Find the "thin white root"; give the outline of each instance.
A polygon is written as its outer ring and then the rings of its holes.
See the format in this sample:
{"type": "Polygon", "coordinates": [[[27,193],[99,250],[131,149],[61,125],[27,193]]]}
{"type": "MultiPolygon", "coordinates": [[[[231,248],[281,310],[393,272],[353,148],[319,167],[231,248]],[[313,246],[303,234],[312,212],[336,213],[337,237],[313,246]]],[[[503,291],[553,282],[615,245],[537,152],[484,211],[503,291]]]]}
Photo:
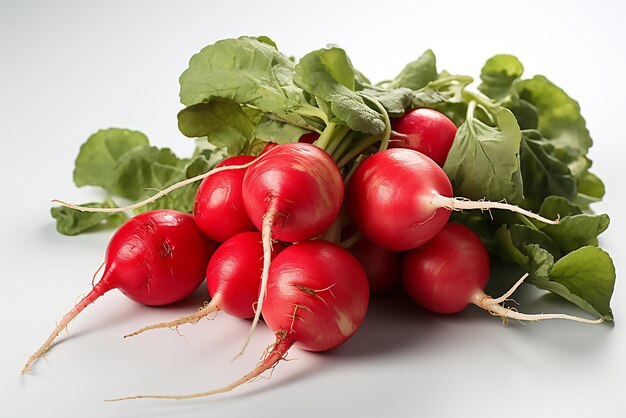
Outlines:
{"type": "Polygon", "coordinates": [[[492,302],[498,304],[505,302],[517,289],[525,280],[529,275],[528,273],[525,273],[508,291],[498,298],[492,299],[492,302]]]}
{"type": "Polygon", "coordinates": [[[528,276],[527,272],[504,294],[498,298],[493,298],[481,292],[475,296],[473,303],[495,316],[503,318],[503,320],[510,319],[516,319],[522,321],[538,321],[550,319],[561,319],[574,321],[582,323],[597,324],[605,321],[601,318],[595,319],[588,319],[566,314],[529,314],[521,313],[513,309],[502,306],[501,303],[508,299],[523,282],[528,276]]]}
{"type": "Polygon", "coordinates": [[[64,329],[66,330],[68,325],[81,311],[92,303],[110,289],[108,282],[100,280],[87,295],[82,298],[80,302],[73,307],[62,319],[56,326],[48,337],[35,353],[30,356],[20,372],[23,375],[31,371],[33,363],[34,363],[51,349],[57,337],[64,329]]]}
{"type": "Polygon", "coordinates": [[[178,326],[189,323],[196,323],[203,318],[211,313],[219,311],[219,301],[217,300],[219,295],[215,295],[217,296],[208,304],[194,314],[179,318],[175,320],[167,322],[163,322],[146,326],[124,336],[126,338],[138,335],[148,330],[164,328],[172,328],[178,330],[178,326]]]}
{"type": "Polygon", "coordinates": [[[515,205],[502,202],[482,201],[473,201],[460,198],[453,198],[442,196],[436,196],[433,203],[438,206],[446,208],[450,210],[464,210],[479,209],[483,211],[494,209],[508,210],[512,212],[519,213],[525,216],[539,221],[545,223],[554,225],[560,223],[560,218],[553,220],[544,217],[515,205]]]}
{"type": "Polygon", "coordinates": [[[138,399],[161,399],[182,400],[203,397],[228,392],[241,385],[247,383],[254,381],[264,372],[269,369],[273,369],[279,361],[283,360],[289,348],[293,345],[293,341],[289,340],[279,340],[272,348],[268,354],[253,370],[230,384],[220,388],[203,392],[184,395],[142,395],[125,397],[105,400],[105,402],[113,402],[138,399]]]}
{"type": "Polygon", "coordinates": [[[262,231],[263,255],[263,268],[261,276],[261,284],[253,321],[250,329],[247,335],[241,350],[236,354],[232,360],[233,361],[243,355],[249,343],[260,318],[267,289],[268,275],[271,262],[272,244],[271,238],[272,230],[272,224],[277,214],[274,210],[270,210],[263,216],[262,231]]]}
{"type": "Polygon", "coordinates": [[[86,207],[67,202],[57,199],[53,199],[52,202],[57,203],[70,208],[84,212],[113,213],[131,211],[147,204],[151,203],[177,189],[203,179],[219,172],[238,169],[244,169],[253,164],[257,160],[254,160],[248,163],[240,165],[224,166],[217,168],[191,178],[183,180],[170,186],[150,197],[144,200],[124,207],[112,208],[108,208],[86,207]]]}

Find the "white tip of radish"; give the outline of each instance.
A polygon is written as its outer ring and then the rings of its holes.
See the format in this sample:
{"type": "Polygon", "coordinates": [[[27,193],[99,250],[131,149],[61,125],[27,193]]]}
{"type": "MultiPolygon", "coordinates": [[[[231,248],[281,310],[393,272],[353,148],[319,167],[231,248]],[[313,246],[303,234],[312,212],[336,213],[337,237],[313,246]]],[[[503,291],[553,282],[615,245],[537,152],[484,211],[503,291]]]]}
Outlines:
{"type": "Polygon", "coordinates": [[[498,298],[492,298],[484,294],[472,303],[486,310],[491,314],[502,318],[503,322],[506,324],[508,319],[516,319],[520,321],[529,321],[533,322],[550,319],[560,319],[569,320],[582,323],[595,324],[603,323],[604,318],[592,319],[588,319],[566,314],[529,314],[521,313],[514,309],[500,305],[509,298],[514,292],[524,281],[528,277],[529,273],[525,273],[505,294],[498,298]]]}

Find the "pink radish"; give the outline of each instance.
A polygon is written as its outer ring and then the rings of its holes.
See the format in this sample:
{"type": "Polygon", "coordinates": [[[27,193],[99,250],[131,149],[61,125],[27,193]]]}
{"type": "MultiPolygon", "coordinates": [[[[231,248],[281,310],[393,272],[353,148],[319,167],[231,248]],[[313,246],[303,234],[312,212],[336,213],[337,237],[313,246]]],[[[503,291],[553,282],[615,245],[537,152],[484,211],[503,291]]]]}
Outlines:
{"type": "Polygon", "coordinates": [[[369,285],[371,295],[381,295],[390,293],[397,288],[400,282],[401,274],[401,263],[402,255],[401,253],[389,251],[378,245],[373,243],[365,238],[360,238],[349,250],[357,259],[365,270],[369,285]]]}
{"type": "MultiPolygon", "coordinates": [[[[217,242],[223,242],[242,231],[255,231],[255,226],[250,220],[244,208],[242,192],[242,185],[245,169],[239,170],[223,171],[204,179],[197,190],[193,211],[196,224],[207,236],[217,242]]],[[[218,164],[216,168],[228,166],[236,166],[248,163],[254,160],[255,156],[238,156],[228,158],[218,164]]]]}
{"type": "Polygon", "coordinates": [[[264,253],[264,263],[257,309],[250,331],[239,354],[243,353],[260,317],[267,286],[267,273],[271,260],[271,238],[293,243],[310,239],[324,232],[333,222],[339,213],[343,202],[344,186],[341,174],[336,164],[326,152],[314,145],[306,143],[292,143],[278,145],[259,157],[247,170],[243,182],[244,205],[249,217],[262,234],[264,253]]]}
{"type": "Polygon", "coordinates": [[[346,192],[346,198],[349,215],[357,227],[367,239],[391,251],[403,251],[418,247],[428,241],[447,223],[452,210],[477,209],[485,210],[494,209],[504,209],[520,213],[537,220],[553,224],[559,222],[546,219],[516,206],[498,202],[479,201],[475,202],[452,197],[453,193],[450,181],[442,169],[431,159],[419,152],[409,149],[395,148],[379,152],[366,159],[353,174],[346,192]]]}
{"type": "Polygon", "coordinates": [[[597,323],[603,320],[590,320],[564,314],[525,314],[506,308],[501,305],[522,282],[526,275],[519,281],[502,297],[495,299],[485,294],[484,289],[490,277],[490,260],[488,252],[479,237],[466,227],[460,224],[450,222],[444,226],[442,230],[429,241],[423,245],[406,253],[404,257],[402,275],[404,287],[410,297],[427,310],[438,313],[447,314],[459,313],[472,303],[496,316],[521,320],[566,319],[589,323],[597,323]]]}
{"type": "Polygon", "coordinates": [[[298,142],[305,143],[314,143],[321,136],[316,132],[311,132],[304,134],[299,138],[298,142]]]}
{"type": "Polygon", "coordinates": [[[392,120],[392,127],[391,140],[389,144],[389,148],[406,148],[418,151],[429,157],[442,167],[444,164],[456,134],[457,127],[451,120],[441,113],[433,109],[425,108],[418,108],[406,112],[402,117],[392,120]]]}
{"type": "Polygon", "coordinates": [[[43,344],[28,360],[22,370],[22,374],[29,372],[33,363],[50,349],[55,339],[81,311],[109,290],[117,288],[129,298],[144,305],[157,306],[172,303],[182,299],[192,293],[204,279],[207,264],[216,245],[203,235],[194,222],[192,215],[169,210],[159,210],[140,214],[130,219],[118,229],[111,239],[106,251],[104,272],[100,280],[87,295],[66,314],[43,344]]]}
{"type": "MultiPolygon", "coordinates": [[[[243,232],[232,237],[225,242],[215,251],[208,265],[206,277],[208,291],[212,298],[210,303],[196,313],[173,321],[150,325],[130,334],[124,337],[133,336],[151,329],[177,327],[182,324],[195,322],[212,313],[222,310],[233,316],[241,318],[252,318],[254,314],[254,306],[257,300],[263,263],[263,250],[260,232],[243,232]]],[[[272,248],[272,256],[277,255],[284,247],[280,244],[274,244],[272,248]]]]}
{"type": "Polygon", "coordinates": [[[205,392],[185,395],[145,395],[128,397],[114,400],[123,400],[143,398],[186,399],[201,397],[226,392],[254,379],[283,359],[294,343],[302,349],[318,352],[336,348],[350,338],[357,330],[364,318],[368,307],[369,292],[364,270],[357,261],[347,250],[327,241],[316,240],[296,244],[286,248],[273,260],[269,273],[269,281],[267,297],[263,312],[264,319],[275,334],[276,339],[263,359],[253,370],[234,382],[222,388],[205,392]]]}

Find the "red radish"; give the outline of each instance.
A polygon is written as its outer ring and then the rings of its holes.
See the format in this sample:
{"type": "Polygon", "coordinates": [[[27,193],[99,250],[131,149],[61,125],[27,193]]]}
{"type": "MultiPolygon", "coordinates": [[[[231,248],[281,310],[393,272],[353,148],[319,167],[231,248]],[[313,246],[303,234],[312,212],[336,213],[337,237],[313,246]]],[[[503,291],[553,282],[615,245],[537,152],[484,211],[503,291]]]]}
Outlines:
{"type": "Polygon", "coordinates": [[[311,132],[304,134],[299,138],[298,142],[303,143],[313,143],[321,136],[316,132],[311,132]]]}
{"type": "Polygon", "coordinates": [[[348,212],[354,223],[367,239],[391,251],[403,251],[418,247],[428,241],[447,223],[452,210],[477,209],[485,210],[497,208],[513,211],[544,222],[553,224],[559,222],[547,219],[513,205],[497,202],[482,201],[475,202],[452,197],[452,187],[450,181],[442,169],[433,160],[421,153],[410,149],[394,148],[379,152],[366,159],[353,174],[346,192],[346,197],[348,212]]]}
{"type": "Polygon", "coordinates": [[[391,292],[397,287],[400,282],[401,272],[401,253],[389,251],[378,245],[373,243],[365,238],[360,238],[349,250],[357,259],[365,270],[368,281],[371,295],[383,295],[391,292]]]}
{"type": "MultiPolygon", "coordinates": [[[[147,326],[137,331],[127,335],[125,337],[133,336],[151,329],[176,327],[186,323],[195,322],[212,313],[222,310],[233,316],[241,318],[252,318],[255,312],[254,307],[257,300],[263,263],[263,250],[260,232],[243,232],[232,237],[225,242],[215,251],[208,265],[206,277],[208,291],[212,298],[210,303],[194,314],[172,321],[147,326]]],[[[272,256],[277,255],[284,247],[278,243],[272,246],[272,256]]]]}
{"type": "MultiPolygon", "coordinates": [[[[244,208],[242,192],[242,183],[246,169],[223,171],[204,179],[197,190],[193,211],[196,224],[207,236],[217,242],[223,242],[240,232],[249,231],[254,231],[255,227],[249,218],[244,208]]],[[[215,168],[230,166],[238,166],[254,161],[255,156],[234,156],[226,159],[218,164],[215,168]]]]}
{"type": "Polygon", "coordinates": [[[590,320],[563,314],[525,314],[506,308],[501,305],[522,282],[526,275],[519,281],[502,297],[495,299],[485,294],[484,289],[490,277],[490,260],[488,252],[479,237],[466,227],[460,224],[449,222],[441,231],[425,244],[406,253],[404,258],[402,274],[404,287],[410,297],[427,310],[443,314],[457,313],[474,304],[496,316],[521,320],[566,319],[589,323],[597,323],[603,320],[590,320]]]}
{"type": "Polygon", "coordinates": [[[111,239],[106,251],[104,272],[101,279],[85,297],[70,311],[63,318],[40,348],[30,357],[22,370],[22,374],[29,372],[33,363],[50,349],[56,337],[81,311],[109,290],[117,288],[129,298],[141,304],[153,306],[164,305],[178,301],[192,293],[204,279],[206,268],[215,246],[195,225],[192,215],[170,210],[158,210],[140,214],[130,219],[118,229],[111,239]]]}
{"type": "Polygon", "coordinates": [[[457,127],[451,120],[441,113],[433,109],[425,108],[419,108],[408,111],[401,117],[392,121],[392,127],[391,140],[389,144],[389,148],[406,148],[418,151],[433,159],[439,166],[443,166],[455,137],[457,131],[457,127]]]}
{"type": "Polygon", "coordinates": [[[267,299],[263,311],[264,319],[275,334],[276,340],[264,358],[252,371],[225,387],[205,392],[185,395],[166,395],[132,396],[115,400],[123,400],[143,398],[182,399],[196,398],[230,391],[240,385],[251,381],[283,359],[294,343],[302,349],[318,352],[336,348],[350,338],[357,330],[364,319],[368,306],[369,292],[364,270],[353,256],[346,250],[329,241],[315,240],[296,244],[286,248],[277,256],[270,267],[267,299]]]}
{"type": "Polygon", "coordinates": [[[277,146],[259,157],[247,170],[243,182],[244,204],[249,217],[262,234],[264,253],[264,262],[257,310],[249,333],[240,354],[243,352],[260,317],[267,287],[267,273],[271,260],[271,238],[288,242],[298,242],[313,238],[328,229],[339,213],[343,202],[344,184],[340,171],[330,155],[315,145],[304,143],[292,143],[277,146]]]}
{"type": "Polygon", "coordinates": [[[271,141],[266,143],[263,149],[260,153],[259,155],[265,154],[266,153],[270,150],[280,144],[271,141]]]}

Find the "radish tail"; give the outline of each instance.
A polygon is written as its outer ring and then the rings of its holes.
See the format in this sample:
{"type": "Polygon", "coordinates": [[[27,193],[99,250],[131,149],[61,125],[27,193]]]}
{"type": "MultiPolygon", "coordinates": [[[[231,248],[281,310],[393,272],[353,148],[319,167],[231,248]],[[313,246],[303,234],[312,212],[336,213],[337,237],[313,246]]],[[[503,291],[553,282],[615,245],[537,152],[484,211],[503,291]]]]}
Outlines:
{"type": "Polygon", "coordinates": [[[433,201],[433,204],[440,207],[444,207],[450,210],[460,210],[479,209],[483,211],[494,209],[508,210],[512,212],[519,213],[525,216],[542,222],[548,224],[559,224],[559,219],[553,220],[544,217],[515,205],[502,202],[480,201],[473,201],[460,198],[453,198],[437,195],[436,195],[433,201]]]}
{"type": "Polygon", "coordinates": [[[52,346],[55,340],[58,336],[68,325],[84,308],[88,306],[105,293],[111,289],[111,287],[105,275],[105,277],[96,284],[89,293],[85,296],[67,313],[57,325],[49,336],[35,353],[30,356],[21,370],[22,375],[31,371],[33,363],[43,356],[52,346]]]}
{"type": "Polygon", "coordinates": [[[135,336],[149,330],[164,328],[172,328],[177,329],[181,325],[189,323],[196,323],[207,315],[220,310],[219,306],[221,299],[218,294],[215,298],[212,299],[210,303],[197,311],[196,313],[167,322],[163,322],[146,326],[138,330],[124,336],[124,338],[135,336]]]}
{"type": "Polygon", "coordinates": [[[277,339],[273,346],[265,358],[251,371],[245,375],[224,387],[208,391],[184,395],[141,395],[105,400],[107,402],[111,402],[138,399],[174,399],[179,400],[197,398],[228,392],[245,383],[251,382],[258,377],[264,372],[274,367],[279,361],[283,359],[294,342],[293,339],[286,339],[277,335],[277,339]]]}
{"type": "Polygon", "coordinates": [[[110,213],[131,211],[155,201],[161,197],[175,190],[205,178],[222,171],[240,169],[244,169],[253,164],[255,160],[248,163],[240,165],[224,166],[213,169],[205,173],[181,181],[172,185],[150,197],[144,200],[124,207],[108,208],[86,207],[70,203],[57,199],[53,199],[52,202],[58,203],[64,206],[84,212],[89,212],[110,213]]]}
{"type": "Polygon", "coordinates": [[[254,318],[251,327],[240,351],[234,356],[233,361],[242,355],[247,347],[261,315],[264,300],[266,295],[269,269],[271,262],[271,243],[272,225],[278,213],[274,210],[270,210],[265,215],[263,219],[262,228],[263,256],[263,268],[261,276],[261,284],[254,318]]]}
{"type": "Polygon", "coordinates": [[[495,316],[499,316],[505,320],[508,318],[523,321],[537,321],[549,319],[564,319],[583,323],[596,324],[603,322],[603,318],[595,319],[588,319],[566,314],[525,314],[501,305],[505,300],[509,298],[512,294],[523,282],[528,276],[527,272],[503,295],[498,298],[493,298],[484,294],[482,291],[475,295],[473,303],[495,316]]]}

